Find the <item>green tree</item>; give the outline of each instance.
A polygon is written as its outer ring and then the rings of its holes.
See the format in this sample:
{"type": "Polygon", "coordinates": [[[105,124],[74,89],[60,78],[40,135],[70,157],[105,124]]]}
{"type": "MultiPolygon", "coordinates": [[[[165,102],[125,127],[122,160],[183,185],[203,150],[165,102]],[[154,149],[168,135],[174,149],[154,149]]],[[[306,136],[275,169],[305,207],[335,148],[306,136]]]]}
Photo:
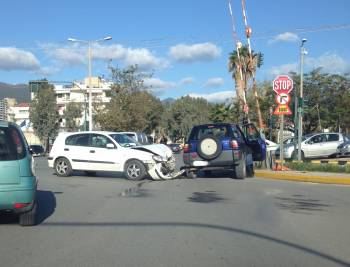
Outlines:
{"type": "MultiPolygon", "coordinates": [[[[304,84],[303,88],[304,94],[304,98],[303,128],[305,134],[320,131],[326,128],[332,131],[338,131],[339,129],[345,132],[349,132],[350,118],[350,111],[348,107],[350,100],[350,82],[349,75],[331,74],[323,72],[322,68],[317,68],[304,75],[304,84]]],[[[294,93],[298,93],[300,86],[300,75],[295,73],[291,73],[295,86],[294,93]]]]}
{"type": "MultiPolygon", "coordinates": [[[[235,87],[239,105],[241,105],[242,109],[246,98],[247,97],[249,82],[255,75],[257,68],[260,68],[263,63],[263,54],[259,52],[260,53],[255,53],[252,50],[252,57],[250,57],[249,52],[248,46],[246,45],[239,48],[239,57],[236,50],[229,54],[229,59],[228,70],[232,73],[232,77],[235,81],[235,87]]],[[[258,90],[254,79],[253,84],[255,102],[255,106],[257,111],[258,117],[261,116],[261,111],[259,105],[258,90]]],[[[263,121],[260,117],[258,121],[263,121]]]]}
{"type": "Polygon", "coordinates": [[[96,107],[97,111],[95,121],[98,122],[103,130],[124,131],[143,131],[150,134],[159,124],[161,119],[162,107],[160,100],[151,94],[148,89],[144,84],[144,79],[150,77],[150,75],[138,72],[137,66],[132,66],[126,69],[112,68],[112,74],[113,84],[111,88],[111,101],[107,104],[96,107]]]}
{"type": "Polygon", "coordinates": [[[64,110],[63,117],[65,120],[66,129],[69,131],[77,131],[79,128],[79,124],[80,124],[78,120],[79,119],[81,118],[82,109],[82,105],[79,103],[71,102],[66,105],[66,109],[64,110]]]}
{"type": "Polygon", "coordinates": [[[233,104],[226,104],[222,103],[218,104],[215,104],[211,107],[210,112],[209,118],[211,122],[217,123],[222,122],[232,123],[233,122],[238,123],[242,119],[241,116],[239,106],[237,99],[233,99],[233,104]]]}
{"type": "Polygon", "coordinates": [[[47,150],[49,138],[52,138],[56,136],[58,128],[58,122],[59,116],[56,102],[56,98],[53,85],[44,80],[41,84],[33,99],[30,104],[30,115],[29,117],[33,128],[35,132],[47,150]]]}
{"type": "Polygon", "coordinates": [[[201,98],[193,98],[189,96],[185,96],[178,99],[169,105],[165,110],[163,117],[163,125],[164,133],[170,136],[171,139],[176,142],[184,139],[189,133],[193,126],[197,124],[210,123],[210,118],[209,120],[211,105],[205,99],[201,98]]]}

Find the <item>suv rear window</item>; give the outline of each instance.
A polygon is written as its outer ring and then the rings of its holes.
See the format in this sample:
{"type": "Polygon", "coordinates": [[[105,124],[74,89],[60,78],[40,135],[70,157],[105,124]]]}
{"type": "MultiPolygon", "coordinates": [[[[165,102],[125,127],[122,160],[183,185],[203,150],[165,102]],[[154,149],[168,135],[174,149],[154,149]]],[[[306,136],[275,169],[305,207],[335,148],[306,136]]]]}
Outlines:
{"type": "Polygon", "coordinates": [[[203,126],[194,127],[190,135],[189,139],[192,140],[198,140],[202,138],[202,137],[206,135],[210,135],[214,136],[218,138],[230,137],[230,126],[228,125],[201,125],[203,126]]]}
{"type": "Polygon", "coordinates": [[[25,145],[22,137],[18,130],[14,127],[12,126],[8,126],[10,127],[0,127],[0,161],[5,161],[18,160],[24,158],[26,154],[25,145]]]}

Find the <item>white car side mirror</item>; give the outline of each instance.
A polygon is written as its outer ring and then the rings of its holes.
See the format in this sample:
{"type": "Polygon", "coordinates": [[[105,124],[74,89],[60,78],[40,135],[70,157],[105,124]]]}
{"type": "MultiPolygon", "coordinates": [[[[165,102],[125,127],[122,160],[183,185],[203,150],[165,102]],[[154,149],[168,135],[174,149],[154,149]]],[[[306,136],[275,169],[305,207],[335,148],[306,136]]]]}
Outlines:
{"type": "Polygon", "coordinates": [[[116,146],[111,143],[108,143],[106,146],[107,149],[114,149],[115,147],[116,146]]]}

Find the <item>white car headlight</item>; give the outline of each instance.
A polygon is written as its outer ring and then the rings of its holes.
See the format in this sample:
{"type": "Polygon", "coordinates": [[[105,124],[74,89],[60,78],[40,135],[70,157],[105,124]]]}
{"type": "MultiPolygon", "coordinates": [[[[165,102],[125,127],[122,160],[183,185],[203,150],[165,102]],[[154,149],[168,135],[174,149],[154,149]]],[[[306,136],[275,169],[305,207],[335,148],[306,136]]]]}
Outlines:
{"type": "Polygon", "coordinates": [[[158,155],[154,155],[152,156],[153,160],[155,160],[157,162],[162,162],[166,160],[162,159],[164,158],[158,155]]]}

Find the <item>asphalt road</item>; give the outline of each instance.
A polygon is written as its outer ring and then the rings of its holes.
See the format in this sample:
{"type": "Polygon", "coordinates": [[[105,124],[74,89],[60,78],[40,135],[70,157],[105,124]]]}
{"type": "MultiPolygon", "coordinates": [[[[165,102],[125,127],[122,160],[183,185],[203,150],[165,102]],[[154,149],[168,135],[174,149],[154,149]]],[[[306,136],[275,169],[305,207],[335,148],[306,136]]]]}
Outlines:
{"type": "Polygon", "coordinates": [[[267,180],[258,177],[242,180],[232,180],[227,173],[215,173],[212,177],[193,179],[178,179],[170,181],[158,182],[148,180],[139,183],[127,181],[118,174],[102,173],[95,177],[87,177],[80,174],[67,178],[59,178],[48,169],[45,159],[38,159],[37,174],[40,180],[38,196],[39,206],[39,225],[32,227],[20,227],[14,218],[0,217],[0,266],[132,266],[198,266],[202,267],[227,266],[350,266],[350,187],[267,180]]]}

